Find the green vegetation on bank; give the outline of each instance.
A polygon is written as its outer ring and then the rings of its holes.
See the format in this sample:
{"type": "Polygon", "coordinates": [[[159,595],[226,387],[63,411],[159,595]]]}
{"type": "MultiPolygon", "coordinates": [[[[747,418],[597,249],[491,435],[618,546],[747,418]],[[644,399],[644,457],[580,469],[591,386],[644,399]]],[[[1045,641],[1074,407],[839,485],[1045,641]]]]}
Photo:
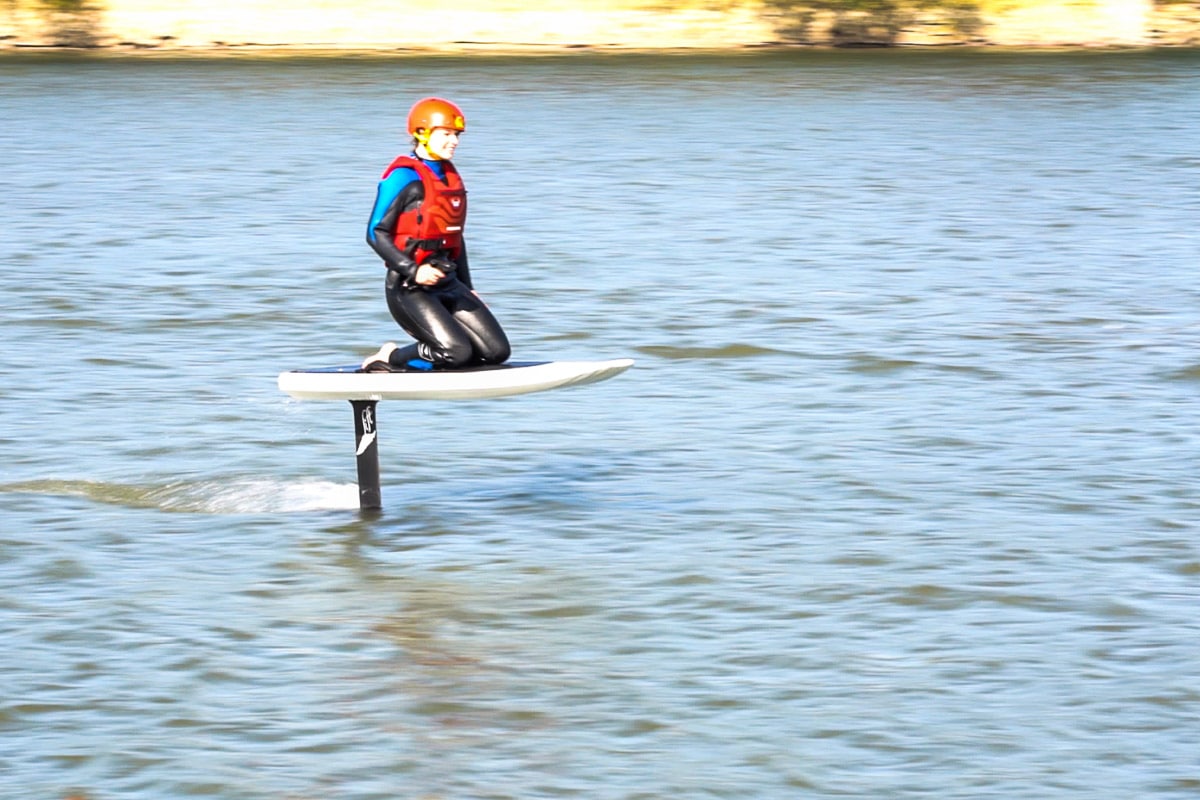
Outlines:
{"type": "Polygon", "coordinates": [[[984,25],[981,4],[972,0],[855,0],[763,0],[765,9],[778,15],[780,21],[776,27],[781,42],[788,44],[825,44],[835,46],[891,46],[896,44],[901,34],[919,15],[935,12],[951,32],[964,41],[973,40],[984,25]]]}
{"type": "Polygon", "coordinates": [[[49,46],[69,48],[93,48],[100,45],[103,16],[103,9],[90,0],[23,0],[8,0],[0,6],[7,6],[10,13],[19,5],[27,7],[39,17],[43,25],[49,46]]]}

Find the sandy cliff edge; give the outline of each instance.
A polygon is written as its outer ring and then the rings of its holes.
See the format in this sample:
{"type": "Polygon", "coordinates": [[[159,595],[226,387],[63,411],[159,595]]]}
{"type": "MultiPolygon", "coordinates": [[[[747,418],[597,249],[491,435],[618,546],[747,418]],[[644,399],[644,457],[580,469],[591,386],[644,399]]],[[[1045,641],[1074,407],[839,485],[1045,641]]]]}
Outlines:
{"type": "Polygon", "coordinates": [[[1200,1],[1161,4],[1148,0],[979,0],[978,6],[901,12],[885,18],[852,11],[808,11],[798,3],[700,2],[654,3],[631,0],[594,0],[582,9],[576,3],[463,0],[451,12],[407,0],[358,0],[340,3],[321,0],[174,0],[83,0],[52,3],[47,0],[10,0],[0,7],[0,50],[70,47],[134,51],[205,52],[253,49],[437,52],[497,51],[516,52],[559,52],[573,50],[720,50],[777,45],[967,45],[1087,47],[1200,46],[1200,1]]]}

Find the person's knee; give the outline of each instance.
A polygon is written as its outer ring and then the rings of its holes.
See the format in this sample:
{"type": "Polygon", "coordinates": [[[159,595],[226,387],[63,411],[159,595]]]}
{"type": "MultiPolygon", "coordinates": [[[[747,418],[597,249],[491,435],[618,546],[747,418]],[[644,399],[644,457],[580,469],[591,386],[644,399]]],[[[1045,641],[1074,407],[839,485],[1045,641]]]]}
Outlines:
{"type": "Polygon", "coordinates": [[[511,355],[511,349],[507,341],[499,343],[494,343],[484,352],[480,354],[481,361],[486,364],[500,364],[506,362],[511,355]]]}
{"type": "Polygon", "coordinates": [[[455,341],[432,349],[435,363],[448,368],[459,368],[467,366],[470,362],[473,354],[473,349],[469,341],[455,341]]]}
{"type": "Polygon", "coordinates": [[[491,365],[500,364],[508,360],[511,354],[511,349],[506,335],[498,327],[489,331],[476,343],[476,357],[480,363],[491,365]]]}

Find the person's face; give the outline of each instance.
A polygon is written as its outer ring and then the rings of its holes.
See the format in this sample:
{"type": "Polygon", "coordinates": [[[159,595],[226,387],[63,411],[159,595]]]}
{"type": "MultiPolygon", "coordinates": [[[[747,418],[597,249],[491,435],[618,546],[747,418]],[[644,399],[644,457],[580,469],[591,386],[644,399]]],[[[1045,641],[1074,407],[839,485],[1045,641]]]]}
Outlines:
{"type": "Polygon", "coordinates": [[[425,148],[433,157],[444,160],[451,160],[459,142],[460,133],[452,128],[433,128],[425,148]]]}

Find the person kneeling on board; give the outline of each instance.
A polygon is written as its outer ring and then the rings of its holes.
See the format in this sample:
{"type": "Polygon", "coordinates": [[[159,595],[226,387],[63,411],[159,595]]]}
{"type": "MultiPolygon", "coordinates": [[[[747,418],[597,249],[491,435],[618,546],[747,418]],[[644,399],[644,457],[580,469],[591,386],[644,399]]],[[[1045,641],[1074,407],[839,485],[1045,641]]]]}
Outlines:
{"type": "Polygon", "coordinates": [[[402,347],[390,341],[363,362],[362,370],[382,372],[457,368],[485,364],[501,364],[510,357],[510,345],[499,323],[473,289],[463,237],[467,208],[466,190],[451,160],[466,124],[459,106],[441,98],[427,97],[412,105],[406,125],[413,138],[413,153],[397,157],[382,174],[367,232],[367,241],[388,267],[385,281],[387,305],[395,321],[417,341],[402,347]]]}

